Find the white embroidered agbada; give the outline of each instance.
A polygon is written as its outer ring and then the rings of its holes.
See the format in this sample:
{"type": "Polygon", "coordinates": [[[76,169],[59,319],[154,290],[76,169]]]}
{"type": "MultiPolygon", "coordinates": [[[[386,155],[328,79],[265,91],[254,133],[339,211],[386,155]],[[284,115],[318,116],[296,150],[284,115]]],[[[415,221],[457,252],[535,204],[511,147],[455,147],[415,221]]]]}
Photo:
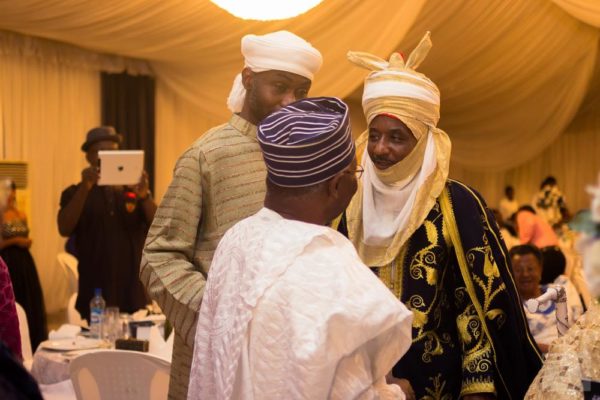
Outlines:
{"type": "Polygon", "coordinates": [[[385,384],[385,376],[410,346],[412,315],[360,260],[352,244],[339,233],[327,227],[286,219],[270,209],[264,208],[256,214],[238,223],[227,232],[218,246],[209,275],[198,322],[188,399],[388,399],[403,399],[404,395],[398,386],[385,384]]]}

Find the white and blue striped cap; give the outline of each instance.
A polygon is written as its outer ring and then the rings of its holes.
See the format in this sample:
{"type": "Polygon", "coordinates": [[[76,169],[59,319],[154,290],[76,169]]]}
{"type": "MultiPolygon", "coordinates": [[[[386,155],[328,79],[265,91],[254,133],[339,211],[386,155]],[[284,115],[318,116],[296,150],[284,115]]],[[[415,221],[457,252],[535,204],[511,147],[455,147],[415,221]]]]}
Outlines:
{"type": "Polygon", "coordinates": [[[355,157],[355,147],[352,139],[348,106],[338,98],[322,97],[301,99],[267,116],[258,126],[258,137],[267,169],[267,177],[274,184],[284,187],[304,187],[314,185],[325,181],[347,168],[355,157]]]}

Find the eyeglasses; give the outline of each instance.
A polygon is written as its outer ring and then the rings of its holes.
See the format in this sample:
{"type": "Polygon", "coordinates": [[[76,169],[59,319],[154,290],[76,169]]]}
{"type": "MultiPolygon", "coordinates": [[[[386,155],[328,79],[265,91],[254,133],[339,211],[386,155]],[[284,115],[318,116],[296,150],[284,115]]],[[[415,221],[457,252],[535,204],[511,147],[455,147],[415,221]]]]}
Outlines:
{"type": "Polygon", "coordinates": [[[361,166],[357,166],[356,170],[353,170],[345,171],[345,173],[354,174],[355,174],[357,179],[360,179],[362,175],[364,172],[364,168],[361,166]]]}

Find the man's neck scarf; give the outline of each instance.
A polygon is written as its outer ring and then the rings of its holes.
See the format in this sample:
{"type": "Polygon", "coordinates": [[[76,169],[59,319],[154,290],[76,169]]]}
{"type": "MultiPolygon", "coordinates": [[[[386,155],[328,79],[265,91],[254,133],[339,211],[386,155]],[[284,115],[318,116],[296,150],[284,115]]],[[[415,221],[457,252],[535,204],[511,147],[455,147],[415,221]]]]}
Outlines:
{"type": "Polygon", "coordinates": [[[398,119],[407,125],[417,140],[416,146],[408,156],[388,169],[380,170],[375,167],[367,153],[368,130],[361,135],[357,142],[357,152],[362,155],[362,162],[365,172],[358,191],[347,210],[348,233],[364,262],[370,266],[383,266],[391,263],[398,255],[400,250],[417,228],[422,225],[444,187],[448,176],[451,145],[450,140],[446,133],[437,128],[439,117],[440,94],[436,85],[424,75],[415,71],[427,55],[432,46],[429,31],[410,55],[407,61],[397,52],[387,61],[366,53],[349,52],[348,57],[351,62],[372,71],[366,78],[362,103],[368,125],[377,115],[387,115],[398,119]]]}

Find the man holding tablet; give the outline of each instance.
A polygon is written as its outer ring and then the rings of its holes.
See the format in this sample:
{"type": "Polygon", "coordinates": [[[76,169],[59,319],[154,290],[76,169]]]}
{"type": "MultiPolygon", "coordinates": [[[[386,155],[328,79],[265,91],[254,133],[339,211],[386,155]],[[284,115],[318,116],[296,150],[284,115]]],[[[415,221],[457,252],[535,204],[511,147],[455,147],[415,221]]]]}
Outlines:
{"type": "Polygon", "coordinates": [[[73,236],[79,262],[79,289],[76,306],[83,318],[89,319],[89,303],[94,293],[94,288],[101,288],[107,306],[118,306],[122,312],[133,312],[145,306],[149,300],[138,277],[141,254],[146,234],[157,207],[149,192],[148,175],[143,170],[138,183],[131,186],[115,185],[115,180],[108,179],[108,170],[103,175],[101,185],[99,184],[98,151],[118,151],[122,138],[111,126],[101,126],[90,130],[81,148],[85,152],[89,166],[81,172],[81,182],[70,186],[62,192],[58,217],[58,226],[60,234],[66,237],[73,236]]]}

